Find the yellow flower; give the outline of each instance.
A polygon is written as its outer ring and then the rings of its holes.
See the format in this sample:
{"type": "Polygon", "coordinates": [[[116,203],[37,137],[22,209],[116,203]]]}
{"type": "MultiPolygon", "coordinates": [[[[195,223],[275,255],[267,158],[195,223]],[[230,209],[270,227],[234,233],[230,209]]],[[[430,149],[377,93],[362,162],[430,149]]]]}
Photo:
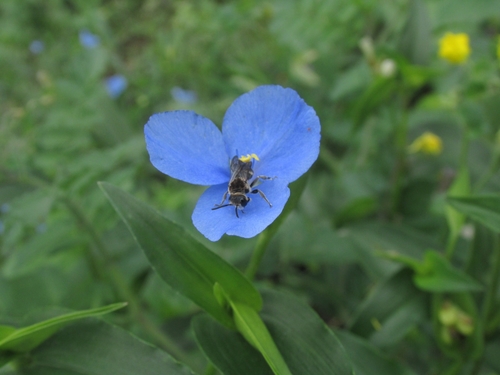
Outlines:
{"type": "Polygon", "coordinates": [[[434,155],[438,155],[442,150],[442,143],[441,138],[433,133],[429,132],[422,133],[422,135],[415,139],[409,147],[409,151],[413,153],[421,152],[425,154],[434,155]]]}
{"type": "Polygon", "coordinates": [[[447,32],[440,40],[439,43],[439,57],[453,64],[460,64],[466,61],[471,51],[469,43],[469,36],[464,33],[460,33],[456,34],[447,32]]]}

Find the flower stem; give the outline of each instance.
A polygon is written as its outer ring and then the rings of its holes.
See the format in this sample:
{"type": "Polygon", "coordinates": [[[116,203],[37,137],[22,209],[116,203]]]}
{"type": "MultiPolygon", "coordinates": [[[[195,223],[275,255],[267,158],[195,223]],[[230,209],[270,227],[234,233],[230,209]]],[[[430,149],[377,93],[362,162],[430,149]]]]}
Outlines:
{"type": "Polygon", "coordinates": [[[498,238],[499,237],[495,237],[495,243],[493,252],[492,257],[492,264],[491,278],[485,298],[483,306],[482,316],[485,332],[489,329],[488,324],[488,320],[490,317],[493,309],[494,301],[500,282],[500,242],[498,238]]]}
{"type": "Polygon", "coordinates": [[[499,167],[500,159],[500,153],[495,153],[495,154],[492,159],[487,170],[481,177],[474,187],[473,191],[476,193],[480,192],[482,189],[496,173],[499,167]]]}
{"type": "MultiPolygon", "coordinates": [[[[467,160],[469,148],[469,133],[466,122],[459,116],[457,120],[463,131],[460,148],[459,161],[459,171],[466,170],[467,168],[467,160]]],[[[454,231],[450,230],[449,233],[445,253],[446,258],[450,260],[452,259],[456,248],[456,244],[458,240],[459,233],[454,233],[454,231]]]]}
{"type": "Polygon", "coordinates": [[[259,235],[259,236],[250,260],[249,266],[247,268],[245,272],[246,276],[251,280],[256,276],[257,270],[262,259],[264,255],[266,249],[273,235],[268,231],[266,230],[259,235]]]}
{"type": "Polygon", "coordinates": [[[255,277],[259,265],[264,255],[266,249],[269,243],[287,217],[296,206],[307,184],[308,178],[307,173],[306,175],[293,182],[289,186],[291,193],[289,201],[286,204],[280,216],[267,228],[259,235],[249,264],[245,273],[247,277],[251,280],[255,277]]]}
{"type": "Polygon", "coordinates": [[[395,135],[396,151],[396,160],[392,177],[392,185],[390,209],[390,215],[395,216],[399,208],[401,198],[401,194],[403,186],[403,180],[407,165],[407,147],[408,119],[406,114],[402,114],[399,122],[396,127],[395,135]]]}

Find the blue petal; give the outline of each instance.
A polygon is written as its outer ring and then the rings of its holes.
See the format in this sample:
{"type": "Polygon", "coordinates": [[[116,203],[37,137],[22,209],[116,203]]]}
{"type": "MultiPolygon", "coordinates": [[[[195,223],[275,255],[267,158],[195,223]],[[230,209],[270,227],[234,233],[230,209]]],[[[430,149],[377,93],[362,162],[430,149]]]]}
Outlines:
{"type": "Polygon", "coordinates": [[[281,180],[292,182],[306,172],[317,158],[319,153],[320,129],[319,120],[313,108],[307,105],[294,90],[277,86],[261,86],[243,95],[236,99],[226,112],[223,123],[222,131],[228,155],[235,155],[236,151],[241,155],[256,153],[262,162],[256,162],[254,169],[256,173],[272,176],[278,176],[281,180]]]}
{"type": "Polygon", "coordinates": [[[145,127],[146,146],[150,156],[151,163],[160,171],[172,177],[189,183],[201,185],[210,185],[227,183],[230,177],[229,158],[225,151],[222,135],[217,127],[209,120],[191,111],[174,111],[155,114],[151,116],[145,127]]]}
{"type": "Polygon", "coordinates": [[[127,87],[128,86],[128,82],[126,78],[123,75],[117,74],[106,78],[105,83],[106,88],[111,98],[118,98],[127,87]]]}
{"type": "Polygon", "coordinates": [[[91,49],[95,48],[100,45],[100,40],[99,36],[96,35],[85,29],[79,32],[79,37],[81,45],[87,48],[87,49],[91,49]]]}
{"type": "Polygon", "coordinates": [[[43,42],[39,40],[36,40],[32,41],[29,47],[29,50],[34,54],[39,54],[43,51],[45,47],[43,42]]]}
{"type": "Polygon", "coordinates": [[[215,204],[220,203],[224,193],[227,189],[227,184],[222,184],[209,187],[202,195],[198,201],[192,216],[193,223],[200,232],[211,241],[217,241],[225,234],[248,238],[254,237],[261,232],[275,220],[283,210],[285,204],[289,198],[290,192],[286,182],[278,180],[265,181],[258,187],[267,197],[272,204],[272,208],[257,194],[248,194],[252,200],[248,203],[243,212],[239,210],[239,219],[236,215],[234,206],[223,207],[216,210],[212,210],[215,204]]]}

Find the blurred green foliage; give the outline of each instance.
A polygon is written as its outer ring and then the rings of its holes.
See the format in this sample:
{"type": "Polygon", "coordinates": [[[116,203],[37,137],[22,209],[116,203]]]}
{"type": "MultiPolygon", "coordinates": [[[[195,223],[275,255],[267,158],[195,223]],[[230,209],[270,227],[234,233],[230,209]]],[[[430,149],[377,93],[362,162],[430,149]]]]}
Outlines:
{"type": "MultiPolygon", "coordinates": [[[[500,314],[498,219],[500,179],[500,56],[496,55],[500,23],[500,8],[497,1],[455,0],[280,0],[276,1],[156,0],[103,0],[71,1],[1,0],[0,5],[0,325],[22,327],[28,314],[43,315],[48,308],[84,310],[127,300],[129,307],[106,316],[107,320],[164,349],[200,374],[207,362],[195,344],[188,322],[200,309],[159,280],[125,226],[97,186],[96,181],[110,182],[153,206],[231,264],[243,270],[257,241],[226,237],[217,243],[208,243],[192,226],[190,216],[202,188],[172,180],[149,165],[143,137],[143,127],[151,113],[179,109],[193,110],[220,124],[225,110],[238,95],[264,83],[293,87],[317,112],[322,125],[322,150],[295,211],[291,213],[272,239],[256,276],[260,285],[291,292],[313,307],[322,319],[339,334],[358,374],[500,374],[498,358],[500,314]],[[472,54],[463,65],[453,65],[437,58],[438,39],[446,32],[464,32],[470,36],[472,54]],[[408,151],[411,143],[427,130],[442,140],[442,152],[436,155],[408,151]],[[438,319],[447,305],[474,321],[472,335],[438,319]],[[128,86],[115,98],[108,94],[105,79],[118,74],[126,78],[128,86]],[[461,282],[459,291],[443,287],[441,268],[461,282]],[[83,46],[78,35],[86,30],[100,39],[96,47],[83,46]],[[446,200],[447,195],[465,198],[446,200]]],[[[96,326],[96,341],[106,332],[128,342],[132,337],[95,322],[84,323],[96,326]]],[[[127,350],[152,354],[152,349],[135,340],[127,350]]],[[[69,331],[62,331],[57,346],[70,339],[69,331]]],[[[33,356],[40,359],[52,347],[44,347],[33,356]]],[[[0,365],[11,360],[0,355],[0,365]]]]}

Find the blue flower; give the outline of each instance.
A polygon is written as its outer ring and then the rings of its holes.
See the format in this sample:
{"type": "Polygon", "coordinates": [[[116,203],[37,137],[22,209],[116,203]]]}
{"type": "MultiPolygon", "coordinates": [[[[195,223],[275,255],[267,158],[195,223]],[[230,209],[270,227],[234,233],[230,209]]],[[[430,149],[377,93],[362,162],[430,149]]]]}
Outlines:
{"type": "Polygon", "coordinates": [[[197,100],[197,96],[195,92],[190,90],[186,90],[176,86],[171,89],[171,94],[175,101],[179,103],[186,104],[194,104],[197,100]]]}
{"type": "Polygon", "coordinates": [[[39,54],[43,51],[45,47],[43,42],[39,40],[36,40],[32,41],[29,47],[29,50],[34,54],[39,54]]]}
{"type": "Polygon", "coordinates": [[[47,225],[45,223],[41,223],[36,226],[36,232],[39,233],[45,233],[47,230],[47,225]]]}
{"type": "Polygon", "coordinates": [[[198,230],[211,241],[216,241],[226,234],[249,238],[259,234],[279,216],[290,195],[288,185],[307,171],[317,158],[319,152],[320,124],[314,109],[306,104],[294,90],[277,86],[261,86],[235,99],[223,118],[222,133],[210,120],[190,111],[180,111],[166,112],[153,115],[145,126],[146,145],[153,165],[162,172],[177,179],[193,184],[210,186],[198,200],[192,216],[193,223],[198,230]],[[252,201],[238,207],[229,203],[231,193],[223,200],[231,178],[231,165],[245,165],[245,170],[251,168],[254,173],[251,183],[259,176],[267,176],[273,179],[262,179],[260,184],[251,188],[253,194],[246,193],[252,201]],[[272,206],[258,193],[257,189],[261,191],[272,206]],[[218,208],[221,204],[226,206],[218,208]]]}
{"type": "Polygon", "coordinates": [[[107,91],[111,98],[116,98],[121,95],[123,91],[127,88],[128,84],[128,82],[126,78],[122,75],[117,74],[109,77],[105,79],[105,84],[107,91]]]}
{"type": "Polygon", "coordinates": [[[100,40],[99,36],[96,35],[85,29],[79,32],[79,36],[80,44],[85,47],[85,48],[90,49],[96,48],[100,44],[100,40]]]}

